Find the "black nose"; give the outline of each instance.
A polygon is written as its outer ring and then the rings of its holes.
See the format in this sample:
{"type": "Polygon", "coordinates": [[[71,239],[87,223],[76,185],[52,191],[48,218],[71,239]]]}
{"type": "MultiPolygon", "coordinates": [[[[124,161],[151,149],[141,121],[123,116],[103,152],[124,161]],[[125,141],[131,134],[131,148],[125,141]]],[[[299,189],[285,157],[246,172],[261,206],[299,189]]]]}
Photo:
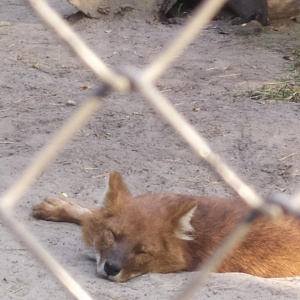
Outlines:
{"type": "Polygon", "coordinates": [[[108,260],[107,260],[104,265],[104,270],[107,274],[107,276],[114,276],[118,274],[121,270],[121,268],[119,264],[115,262],[108,260]]]}

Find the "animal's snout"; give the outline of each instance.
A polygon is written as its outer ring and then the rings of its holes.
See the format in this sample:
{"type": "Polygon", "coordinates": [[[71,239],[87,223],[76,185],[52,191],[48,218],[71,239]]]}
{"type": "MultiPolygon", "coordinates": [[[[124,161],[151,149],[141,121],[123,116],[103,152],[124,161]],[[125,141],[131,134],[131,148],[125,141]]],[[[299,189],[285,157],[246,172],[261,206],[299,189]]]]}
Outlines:
{"type": "Polygon", "coordinates": [[[108,260],[107,260],[104,265],[104,271],[106,272],[107,276],[114,276],[120,273],[121,269],[121,267],[118,263],[108,260]]]}

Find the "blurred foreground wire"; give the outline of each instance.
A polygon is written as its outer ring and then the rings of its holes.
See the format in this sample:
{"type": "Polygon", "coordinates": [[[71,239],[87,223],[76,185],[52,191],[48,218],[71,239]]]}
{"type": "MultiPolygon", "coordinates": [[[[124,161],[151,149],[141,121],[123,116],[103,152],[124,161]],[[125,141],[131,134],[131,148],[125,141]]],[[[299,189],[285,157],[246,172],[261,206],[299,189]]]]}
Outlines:
{"type": "MultiPolygon", "coordinates": [[[[223,180],[253,209],[253,214],[247,219],[243,221],[240,225],[202,266],[201,271],[187,288],[179,295],[177,299],[186,299],[191,298],[197,288],[206,281],[210,272],[216,269],[225,257],[227,252],[238,244],[241,239],[247,234],[249,227],[257,212],[268,214],[275,217],[280,215],[283,210],[300,215],[300,194],[288,201],[278,197],[266,202],[251,188],[238,177],[210,147],[204,138],[179,114],[171,103],[155,87],[155,82],[166,70],[170,65],[198,35],[224,4],[226,0],[207,0],[200,6],[179,35],[157,58],[143,70],[139,71],[133,68],[124,70],[121,74],[113,71],[100,59],[96,56],[74,31],[48,4],[45,0],[28,0],[31,5],[42,18],[71,48],[86,65],[92,70],[102,83],[114,91],[131,93],[133,87],[141,93],[174,128],[200,157],[204,159],[223,180]]],[[[101,104],[100,100],[107,91],[106,86],[100,94],[88,100],[61,129],[54,137],[41,151],[30,166],[26,170],[19,180],[5,193],[0,202],[0,213],[10,229],[47,268],[76,299],[92,299],[80,286],[45,249],[41,246],[23,224],[19,223],[13,216],[13,209],[32,184],[75,133],[101,104]]]]}

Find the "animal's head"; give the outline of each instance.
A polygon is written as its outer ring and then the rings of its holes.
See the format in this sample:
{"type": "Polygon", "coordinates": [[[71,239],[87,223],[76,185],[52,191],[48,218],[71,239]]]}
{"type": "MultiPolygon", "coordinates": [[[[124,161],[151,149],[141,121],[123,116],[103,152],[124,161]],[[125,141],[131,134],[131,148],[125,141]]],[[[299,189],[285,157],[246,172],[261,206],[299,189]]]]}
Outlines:
{"type": "Polygon", "coordinates": [[[172,199],[173,196],[145,195],[133,199],[118,173],[111,173],[107,192],[104,203],[104,207],[97,210],[83,222],[83,235],[87,244],[93,247],[96,252],[97,264],[97,270],[100,275],[114,281],[126,281],[137,276],[151,272],[159,273],[178,272],[186,269],[186,262],[184,254],[184,248],[187,240],[193,240],[193,229],[190,222],[196,208],[195,201],[179,201],[179,199],[172,199]]]}

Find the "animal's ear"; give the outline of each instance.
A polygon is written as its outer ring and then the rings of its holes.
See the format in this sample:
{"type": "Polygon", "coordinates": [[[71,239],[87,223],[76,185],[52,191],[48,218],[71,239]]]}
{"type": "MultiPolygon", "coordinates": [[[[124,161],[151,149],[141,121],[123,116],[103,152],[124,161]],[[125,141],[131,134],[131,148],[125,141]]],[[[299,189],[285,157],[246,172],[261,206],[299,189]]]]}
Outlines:
{"type": "Polygon", "coordinates": [[[131,197],[131,195],[125,184],[122,179],[121,175],[117,172],[111,172],[110,175],[108,185],[108,190],[106,194],[104,204],[105,208],[111,210],[115,210],[119,209],[122,204],[129,198],[131,197]]]}
{"type": "Polygon", "coordinates": [[[192,234],[194,230],[193,226],[191,224],[192,217],[193,217],[197,207],[197,205],[196,201],[183,201],[183,202],[175,206],[171,211],[173,211],[173,216],[172,214],[171,219],[173,231],[176,237],[183,240],[193,240],[194,238],[192,234]]]}

